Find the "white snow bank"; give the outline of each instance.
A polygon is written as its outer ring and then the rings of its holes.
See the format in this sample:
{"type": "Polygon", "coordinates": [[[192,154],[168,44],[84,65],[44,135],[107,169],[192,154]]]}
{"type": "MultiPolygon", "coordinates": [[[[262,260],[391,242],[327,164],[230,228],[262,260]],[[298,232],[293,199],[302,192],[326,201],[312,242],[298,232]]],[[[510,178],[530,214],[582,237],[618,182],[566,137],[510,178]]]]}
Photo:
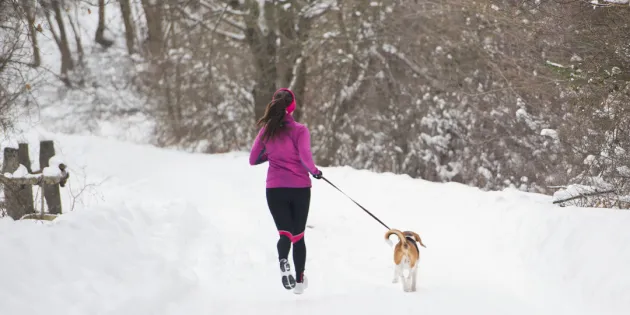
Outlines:
{"type": "MultiPolygon", "coordinates": [[[[428,248],[422,248],[416,293],[403,293],[400,284],[393,285],[392,249],[384,243],[384,228],[324,181],[313,181],[311,212],[305,238],[308,247],[307,270],[309,285],[305,295],[296,296],[282,289],[277,268],[275,229],[266,205],[264,185],[266,166],[249,167],[246,154],[203,155],[177,152],[93,137],[57,135],[56,139],[65,153],[65,161],[86,176],[71,176],[69,186],[76,191],[85,182],[98,182],[99,199],[86,193],[73,211],[48,224],[0,219],[0,314],[118,314],[271,314],[297,312],[301,314],[374,314],[419,312],[429,314],[627,314],[630,309],[630,228],[630,212],[553,206],[551,197],[514,191],[487,192],[457,184],[437,184],[391,174],[376,174],[344,167],[324,169],[326,177],[392,227],[417,231],[428,248]]],[[[68,190],[62,189],[65,210],[73,202],[68,190]]]]}
{"type": "Polygon", "coordinates": [[[180,229],[195,229],[194,225],[183,227],[179,223],[169,224],[169,220],[175,219],[183,213],[194,216],[199,213],[193,208],[187,208],[185,204],[152,204],[140,201],[140,205],[126,205],[122,203],[111,203],[103,207],[96,207],[89,211],[77,211],[58,218],[51,224],[41,225],[31,220],[15,222],[9,219],[0,219],[0,252],[2,256],[0,264],[0,314],[128,314],[132,309],[140,312],[136,314],[149,314],[169,305],[156,303],[152,300],[168,297],[172,302],[190,291],[196,284],[195,275],[189,271],[180,269],[176,259],[169,260],[161,251],[177,240],[171,236],[180,229]],[[153,208],[152,217],[136,209],[142,206],[153,208]]]}

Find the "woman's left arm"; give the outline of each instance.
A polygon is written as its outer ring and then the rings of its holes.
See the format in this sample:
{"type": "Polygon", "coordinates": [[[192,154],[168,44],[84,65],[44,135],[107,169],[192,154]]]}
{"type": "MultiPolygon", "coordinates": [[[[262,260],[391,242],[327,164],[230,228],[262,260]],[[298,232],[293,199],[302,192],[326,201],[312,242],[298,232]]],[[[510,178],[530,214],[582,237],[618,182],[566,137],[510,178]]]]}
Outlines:
{"type": "Polygon", "coordinates": [[[254,141],[250,154],[249,161],[250,165],[257,165],[263,163],[267,161],[267,155],[265,151],[265,146],[261,139],[262,134],[264,130],[264,126],[259,132],[254,141]]]}

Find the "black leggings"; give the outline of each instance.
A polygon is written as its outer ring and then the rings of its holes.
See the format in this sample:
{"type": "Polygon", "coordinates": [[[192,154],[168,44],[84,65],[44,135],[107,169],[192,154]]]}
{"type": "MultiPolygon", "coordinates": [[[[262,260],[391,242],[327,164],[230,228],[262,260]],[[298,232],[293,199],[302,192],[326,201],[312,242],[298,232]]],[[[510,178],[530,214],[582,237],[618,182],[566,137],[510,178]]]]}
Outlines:
{"type": "Polygon", "coordinates": [[[311,193],[310,188],[267,188],[266,193],[267,203],[280,236],[277,245],[278,259],[287,259],[292,243],[293,245],[293,259],[295,267],[297,282],[302,282],[302,276],[305,269],[306,253],[306,248],[304,238],[304,233],[309,211],[311,193]]]}

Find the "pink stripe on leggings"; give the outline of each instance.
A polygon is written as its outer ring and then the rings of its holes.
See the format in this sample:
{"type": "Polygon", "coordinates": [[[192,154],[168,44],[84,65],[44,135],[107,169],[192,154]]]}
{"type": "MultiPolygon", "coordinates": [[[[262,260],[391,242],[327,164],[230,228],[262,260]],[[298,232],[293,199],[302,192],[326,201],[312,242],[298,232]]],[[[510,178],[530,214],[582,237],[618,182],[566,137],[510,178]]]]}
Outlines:
{"type": "Polygon", "coordinates": [[[294,236],[289,232],[284,230],[280,230],[278,231],[279,235],[288,237],[291,241],[293,243],[295,243],[299,241],[303,238],[304,234],[304,232],[301,233],[295,236],[294,236]]]}
{"type": "Polygon", "coordinates": [[[301,233],[291,238],[291,242],[294,243],[298,242],[299,241],[303,238],[304,234],[304,232],[301,233]]]}
{"type": "Polygon", "coordinates": [[[282,230],[279,230],[279,235],[283,235],[288,237],[289,239],[293,239],[293,235],[290,232],[282,230]]]}

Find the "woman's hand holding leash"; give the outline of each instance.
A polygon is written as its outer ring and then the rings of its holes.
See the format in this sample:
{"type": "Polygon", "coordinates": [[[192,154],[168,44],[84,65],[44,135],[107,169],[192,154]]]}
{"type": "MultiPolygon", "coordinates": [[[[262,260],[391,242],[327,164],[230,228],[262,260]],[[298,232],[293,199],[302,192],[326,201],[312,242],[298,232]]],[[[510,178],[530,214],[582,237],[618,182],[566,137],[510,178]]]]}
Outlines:
{"type": "Polygon", "coordinates": [[[315,178],[318,179],[322,179],[323,175],[323,173],[320,169],[318,173],[311,175],[315,178]]]}

